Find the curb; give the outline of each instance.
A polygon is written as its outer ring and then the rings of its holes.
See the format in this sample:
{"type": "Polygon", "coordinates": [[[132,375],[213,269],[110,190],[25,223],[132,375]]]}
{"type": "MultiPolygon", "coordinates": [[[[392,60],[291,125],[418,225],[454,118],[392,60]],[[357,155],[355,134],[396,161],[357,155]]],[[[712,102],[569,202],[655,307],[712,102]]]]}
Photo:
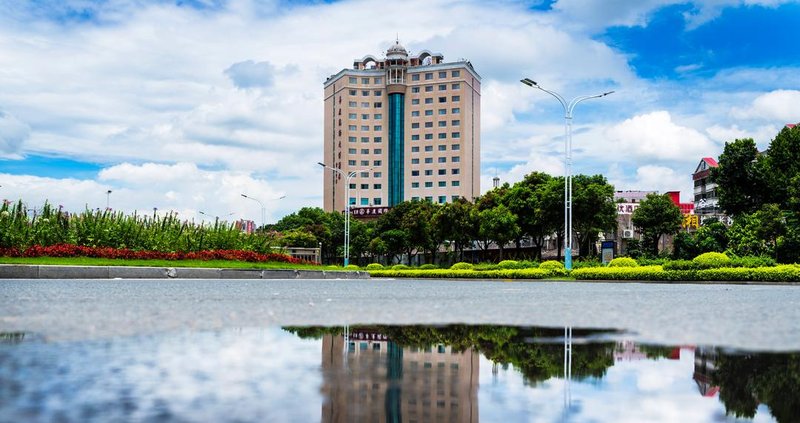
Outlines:
{"type": "Polygon", "coordinates": [[[24,265],[12,264],[0,264],[0,279],[209,279],[214,280],[249,279],[370,279],[369,273],[362,271],[335,271],[313,270],[274,269],[259,270],[255,269],[206,268],[162,267],[93,266],[24,265]]]}

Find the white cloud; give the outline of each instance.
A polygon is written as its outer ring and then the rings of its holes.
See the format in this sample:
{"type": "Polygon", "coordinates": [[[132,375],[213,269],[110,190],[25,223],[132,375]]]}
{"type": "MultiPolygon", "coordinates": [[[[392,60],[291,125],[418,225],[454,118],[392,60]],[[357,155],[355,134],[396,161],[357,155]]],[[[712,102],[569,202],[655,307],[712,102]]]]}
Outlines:
{"type": "Polygon", "coordinates": [[[701,157],[715,152],[716,148],[705,135],[694,129],[678,125],[673,122],[671,114],[667,111],[656,111],[649,113],[635,116],[609,128],[604,133],[609,142],[601,147],[610,154],[616,154],[619,158],[632,157],[640,160],[644,159],[657,160],[680,160],[689,157],[701,157]]]}
{"type": "Polygon", "coordinates": [[[732,116],[739,119],[779,120],[783,123],[795,123],[800,122],[800,91],[796,90],[775,90],[761,95],[760,95],[753,100],[750,106],[743,108],[734,107],[731,111],[732,116]]]}
{"type": "Polygon", "coordinates": [[[29,137],[30,131],[30,127],[12,115],[0,109],[0,157],[15,157],[17,152],[21,149],[24,141],[29,137]]]}

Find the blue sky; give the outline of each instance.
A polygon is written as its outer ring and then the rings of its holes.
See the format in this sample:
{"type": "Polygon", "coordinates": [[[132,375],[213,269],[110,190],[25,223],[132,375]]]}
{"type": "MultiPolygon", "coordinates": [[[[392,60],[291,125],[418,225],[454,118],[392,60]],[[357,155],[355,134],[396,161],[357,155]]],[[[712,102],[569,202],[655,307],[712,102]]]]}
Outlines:
{"type": "Polygon", "coordinates": [[[575,111],[575,171],[605,174],[618,189],[680,190],[688,201],[693,168],[702,156],[718,156],[727,140],[752,136],[763,149],[786,122],[800,122],[800,56],[795,53],[800,34],[800,2],[775,0],[710,0],[687,2],[661,0],[590,2],[575,0],[515,2],[412,0],[402,6],[378,1],[179,0],[78,0],[26,2],[0,0],[0,193],[0,197],[39,205],[46,200],[74,209],[105,203],[105,191],[112,189],[112,207],[124,210],[174,210],[188,218],[200,218],[199,212],[257,219],[260,207],[240,196],[242,192],[265,201],[270,222],[305,205],[321,206],[321,170],[314,165],[322,155],[322,81],[366,54],[381,55],[399,33],[400,41],[412,52],[426,49],[443,53],[446,60],[469,59],[482,77],[482,187],[487,190],[495,173],[505,182],[515,182],[531,171],[563,172],[563,120],[559,104],[546,94],[517,82],[527,76],[567,97],[616,90],[612,96],[579,104],[575,111]]]}

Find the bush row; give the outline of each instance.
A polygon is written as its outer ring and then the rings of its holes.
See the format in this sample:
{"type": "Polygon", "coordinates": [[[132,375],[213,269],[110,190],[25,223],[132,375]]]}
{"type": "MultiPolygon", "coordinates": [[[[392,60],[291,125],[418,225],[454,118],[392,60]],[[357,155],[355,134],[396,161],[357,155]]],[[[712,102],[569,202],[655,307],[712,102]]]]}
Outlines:
{"type": "Polygon", "coordinates": [[[783,265],[771,267],[745,268],[741,267],[735,268],[727,267],[704,269],[666,269],[661,266],[653,265],[651,266],[627,267],[586,268],[573,270],[570,275],[578,280],[631,280],[654,281],[760,281],[783,282],[800,282],[800,265],[783,265]]]}
{"type": "Polygon", "coordinates": [[[124,248],[96,247],[91,247],[68,244],[58,244],[46,246],[35,245],[22,250],[15,248],[0,248],[0,257],[89,257],[111,259],[170,260],[229,260],[253,262],[280,262],[296,264],[303,264],[308,262],[284,254],[272,253],[258,253],[253,251],[233,250],[208,250],[192,252],[168,252],[133,250],[124,248]]]}
{"type": "Polygon", "coordinates": [[[541,279],[566,275],[566,271],[535,269],[498,269],[494,270],[478,271],[470,269],[438,269],[424,270],[414,269],[404,270],[384,269],[382,270],[370,270],[369,272],[372,277],[411,278],[435,278],[442,279],[446,278],[465,279],[541,279]]]}

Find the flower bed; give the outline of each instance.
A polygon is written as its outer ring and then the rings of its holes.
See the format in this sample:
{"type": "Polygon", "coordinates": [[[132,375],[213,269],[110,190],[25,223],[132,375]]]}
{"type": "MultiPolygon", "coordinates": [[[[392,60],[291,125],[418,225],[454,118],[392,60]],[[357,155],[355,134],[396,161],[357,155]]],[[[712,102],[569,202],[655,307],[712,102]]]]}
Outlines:
{"type": "Polygon", "coordinates": [[[264,254],[251,251],[237,250],[208,250],[193,252],[167,252],[135,250],[120,248],[79,246],[71,244],[57,244],[49,246],[34,245],[22,251],[15,248],[0,248],[0,256],[13,257],[88,257],[112,259],[147,260],[223,260],[257,262],[281,262],[295,264],[314,264],[309,262],[283,254],[275,253],[268,253],[264,254]]]}

